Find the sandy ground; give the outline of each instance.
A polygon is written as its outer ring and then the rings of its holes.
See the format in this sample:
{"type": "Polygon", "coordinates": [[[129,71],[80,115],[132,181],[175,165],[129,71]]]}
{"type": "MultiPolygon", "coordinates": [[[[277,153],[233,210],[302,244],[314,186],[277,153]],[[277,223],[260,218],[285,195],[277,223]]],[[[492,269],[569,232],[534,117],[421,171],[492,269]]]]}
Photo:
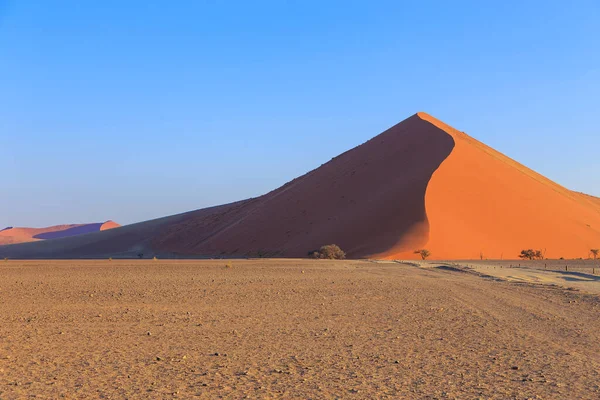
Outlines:
{"type": "Polygon", "coordinates": [[[225,266],[228,261],[16,261],[0,262],[0,398],[127,398],[131,399],[198,398],[285,398],[532,399],[600,398],[600,299],[594,295],[548,286],[506,282],[457,271],[389,263],[288,260],[231,261],[231,269],[225,266]]]}

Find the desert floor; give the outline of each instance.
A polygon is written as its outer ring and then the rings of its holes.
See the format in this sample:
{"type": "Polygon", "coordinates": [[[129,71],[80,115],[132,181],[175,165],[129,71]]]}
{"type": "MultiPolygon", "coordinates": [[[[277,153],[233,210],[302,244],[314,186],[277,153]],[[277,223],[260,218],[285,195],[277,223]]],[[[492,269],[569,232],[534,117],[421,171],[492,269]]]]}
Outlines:
{"type": "Polygon", "coordinates": [[[404,264],[361,261],[253,260],[211,261],[16,261],[0,262],[0,399],[29,398],[298,398],[521,399],[600,398],[600,298],[585,291],[524,282],[511,282],[429,264],[423,268],[404,264]]]}

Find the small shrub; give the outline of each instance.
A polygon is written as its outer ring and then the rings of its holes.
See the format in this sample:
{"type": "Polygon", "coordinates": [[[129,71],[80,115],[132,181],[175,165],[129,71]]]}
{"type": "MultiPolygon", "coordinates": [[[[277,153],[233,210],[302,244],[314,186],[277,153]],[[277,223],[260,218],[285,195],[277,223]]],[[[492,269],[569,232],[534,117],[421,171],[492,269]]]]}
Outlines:
{"type": "Polygon", "coordinates": [[[326,245],[321,247],[318,251],[313,252],[313,257],[321,259],[339,259],[337,260],[345,259],[346,253],[342,251],[340,247],[334,244],[326,245]]]}
{"type": "Polygon", "coordinates": [[[592,253],[594,261],[595,260],[597,259],[600,252],[600,249],[591,249],[590,252],[592,253]]]}
{"type": "Polygon", "coordinates": [[[113,261],[112,257],[109,257],[108,261],[109,259],[109,262],[111,262],[113,261]]]}
{"type": "Polygon", "coordinates": [[[225,266],[225,268],[229,269],[232,268],[232,264],[231,262],[227,262],[225,266]]]}
{"type": "Polygon", "coordinates": [[[158,261],[158,259],[155,255],[153,258],[153,261],[158,261]]]}
{"type": "Polygon", "coordinates": [[[137,255],[139,259],[142,259],[144,255],[143,253],[138,253],[138,255],[137,255]]]}
{"type": "Polygon", "coordinates": [[[416,250],[415,249],[414,254],[419,254],[422,259],[423,260],[427,259],[431,254],[431,253],[429,250],[425,249],[419,249],[421,250],[416,250]]]}

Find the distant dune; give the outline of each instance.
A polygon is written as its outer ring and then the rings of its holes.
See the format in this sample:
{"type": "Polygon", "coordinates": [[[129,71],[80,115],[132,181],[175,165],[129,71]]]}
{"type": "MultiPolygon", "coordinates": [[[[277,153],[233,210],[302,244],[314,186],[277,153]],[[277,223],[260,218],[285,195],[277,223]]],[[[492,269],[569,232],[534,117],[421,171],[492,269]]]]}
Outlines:
{"type": "Polygon", "coordinates": [[[587,257],[590,248],[600,248],[600,199],[568,190],[465,134],[424,113],[418,113],[363,144],[336,157],[314,170],[261,197],[195,211],[83,236],[0,248],[0,255],[26,258],[158,255],[165,257],[303,257],[323,244],[336,243],[353,258],[416,258],[414,251],[421,248],[429,249],[433,259],[516,258],[521,249],[532,248],[544,251],[547,257],[587,257]]]}
{"type": "Polygon", "coordinates": [[[86,233],[93,233],[118,227],[121,226],[113,221],[108,221],[103,223],[77,224],[63,225],[59,225],[43,228],[34,228],[10,227],[0,230],[0,245],[15,244],[20,243],[31,242],[41,240],[63,238],[86,233]]]}

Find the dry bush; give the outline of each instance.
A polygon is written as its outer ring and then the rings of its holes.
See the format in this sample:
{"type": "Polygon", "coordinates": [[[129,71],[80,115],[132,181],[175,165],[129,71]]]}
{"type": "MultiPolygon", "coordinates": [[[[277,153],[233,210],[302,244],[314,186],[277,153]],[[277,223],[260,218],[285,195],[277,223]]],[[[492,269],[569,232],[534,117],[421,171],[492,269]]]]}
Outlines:
{"type": "Polygon", "coordinates": [[[338,246],[334,244],[326,245],[321,247],[318,251],[313,252],[313,257],[321,259],[339,259],[337,260],[345,259],[346,253],[338,246]]]}
{"type": "Polygon", "coordinates": [[[425,249],[422,249],[414,251],[414,254],[419,254],[421,257],[423,261],[431,255],[431,253],[429,250],[425,249]]]}

